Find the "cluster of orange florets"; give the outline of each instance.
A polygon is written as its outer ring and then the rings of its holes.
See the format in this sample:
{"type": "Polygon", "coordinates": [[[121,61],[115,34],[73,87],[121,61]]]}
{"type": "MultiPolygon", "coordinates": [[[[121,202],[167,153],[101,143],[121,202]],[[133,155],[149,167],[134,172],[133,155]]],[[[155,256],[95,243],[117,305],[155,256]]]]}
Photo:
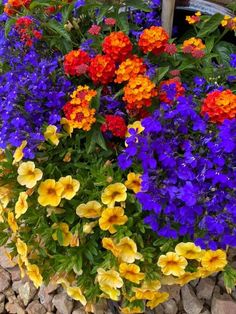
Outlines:
{"type": "Polygon", "coordinates": [[[194,14],[195,15],[190,16],[186,16],[186,21],[190,24],[195,24],[199,22],[200,22],[201,18],[200,20],[201,12],[200,13],[199,11],[194,14]]]}
{"type": "Polygon", "coordinates": [[[145,29],[140,36],[138,43],[139,46],[141,50],[145,53],[151,52],[154,54],[159,54],[163,52],[164,52],[166,44],[167,44],[169,37],[167,33],[162,27],[156,26],[152,26],[148,29],[145,29]]]}
{"type": "Polygon", "coordinates": [[[7,15],[12,15],[16,13],[18,11],[23,7],[27,7],[30,4],[31,0],[7,0],[9,1],[5,4],[4,11],[7,15]]]}
{"type": "Polygon", "coordinates": [[[232,91],[228,89],[224,91],[219,91],[219,90],[211,92],[207,96],[204,100],[201,109],[201,114],[204,115],[208,115],[210,119],[211,122],[216,123],[221,123],[226,119],[231,119],[236,118],[236,95],[232,93],[232,91]]]}
{"type": "Polygon", "coordinates": [[[147,77],[143,75],[138,75],[137,77],[131,78],[127,84],[124,88],[124,95],[123,99],[127,104],[127,109],[133,112],[137,111],[138,113],[138,110],[144,107],[148,107],[151,105],[151,101],[153,97],[157,95],[157,92],[155,88],[155,84],[147,77]]]}
{"type": "Polygon", "coordinates": [[[166,80],[161,82],[159,89],[159,96],[161,101],[169,104],[173,104],[174,100],[181,96],[182,96],[185,94],[185,90],[181,82],[178,78],[171,78],[173,79],[166,80]],[[167,92],[164,87],[166,86],[168,89],[168,87],[172,88],[173,86],[173,96],[172,94],[170,98],[167,92]]]}
{"type": "Polygon", "coordinates": [[[224,18],[221,22],[221,24],[222,26],[231,30],[234,30],[235,32],[236,28],[236,17],[231,18],[230,16],[224,16],[224,18]]]}
{"type": "Polygon", "coordinates": [[[106,55],[97,55],[96,57],[92,59],[89,68],[89,74],[93,82],[96,84],[100,83],[105,85],[111,82],[112,82],[113,79],[115,75],[115,71],[116,67],[114,62],[112,58],[110,56],[106,55]]]}
{"type": "Polygon", "coordinates": [[[89,89],[89,87],[85,85],[86,86],[78,86],[78,88],[72,93],[71,97],[71,101],[66,104],[63,108],[64,113],[66,118],[68,122],[73,128],[77,128],[82,129],[85,131],[89,131],[91,129],[91,125],[96,121],[95,116],[94,118],[96,110],[91,108],[90,107],[90,103],[93,97],[97,94],[95,90],[93,90],[89,89]]]}
{"type": "Polygon", "coordinates": [[[145,73],[146,69],[146,65],[144,64],[143,59],[135,55],[132,56],[121,63],[118,69],[115,73],[116,73],[116,78],[114,81],[118,83],[122,83],[122,82],[130,80],[132,78],[136,77],[137,75],[145,73]]]}
{"type": "Polygon", "coordinates": [[[131,42],[128,36],[122,32],[120,31],[118,32],[113,32],[104,39],[102,46],[103,51],[105,54],[110,56],[115,62],[121,62],[127,58],[130,54],[132,50],[133,47],[131,42]]]}
{"type": "Polygon", "coordinates": [[[182,49],[184,53],[188,53],[192,55],[192,56],[196,58],[200,58],[204,56],[205,52],[204,50],[206,47],[205,45],[200,38],[197,38],[193,37],[189,39],[184,41],[183,44],[182,49]]]}
{"type": "Polygon", "coordinates": [[[86,73],[88,70],[90,59],[89,55],[84,51],[79,49],[77,50],[73,50],[68,53],[64,58],[64,69],[66,74],[79,76],[86,73]]]}

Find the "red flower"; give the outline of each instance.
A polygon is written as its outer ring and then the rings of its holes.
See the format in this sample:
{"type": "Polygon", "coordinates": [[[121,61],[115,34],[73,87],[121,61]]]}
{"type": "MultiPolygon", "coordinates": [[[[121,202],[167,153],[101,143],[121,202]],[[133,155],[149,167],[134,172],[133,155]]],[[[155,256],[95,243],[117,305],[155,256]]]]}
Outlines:
{"type": "Polygon", "coordinates": [[[71,75],[75,75],[79,76],[86,73],[88,69],[90,61],[90,59],[89,55],[84,51],[79,49],[77,50],[73,50],[68,53],[64,58],[64,67],[65,73],[71,75]]]}
{"type": "Polygon", "coordinates": [[[101,27],[97,25],[92,25],[88,31],[89,34],[94,35],[98,35],[100,33],[101,29],[101,27]]]}
{"type": "Polygon", "coordinates": [[[125,121],[122,117],[113,115],[106,115],[105,118],[105,122],[101,127],[101,131],[104,133],[108,131],[110,131],[114,137],[125,138],[127,127],[125,123],[125,121]]]}
{"type": "Polygon", "coordinates": [[[33,45],[33,39],[41,39],[42,37],[42,33],[35,29],[35,25],[33,21],[33,20],[28,17],[21,17],[17,19],[15,24],[15,28],[20,37],[21,41],[25,43],[25,45],[30,47],[31,46],[33,45]]]}
{"type": "Polygon", "coordinates": [[[132,44],[128,36],[122,32],[120,31],[118,32],[113,32],[105,38],[102,45],[103,51],[104,53],[108,55],[116,62],[121,62],[125,60],[130,54],[132,50],[132,44]]]}
{"type": "Polygon", "coordinates": [[[174,55],[177,51],[176,45],[173,43],[174,44],[169,44],[167,43],[165,47],[164,52],[165,52],[170,55],[174,55]]]}
{"type": "Polygon", "coordinates": [[[105,24],[109,26],[114,26],[116,23],[116,19],[112,18],[106,18],[105,20],[105,24]]]}
{"type": "Polygon", "coordinates": [[[115,73],[115,69],[116,69],[114,61],[112,60],[110,56],[106,55],[97,55],[96,57],[92,59],[89,68],[89,74],[91,78],[95,84],[105,84],[105,85],[109,83],[113,80],[115,73]]]}

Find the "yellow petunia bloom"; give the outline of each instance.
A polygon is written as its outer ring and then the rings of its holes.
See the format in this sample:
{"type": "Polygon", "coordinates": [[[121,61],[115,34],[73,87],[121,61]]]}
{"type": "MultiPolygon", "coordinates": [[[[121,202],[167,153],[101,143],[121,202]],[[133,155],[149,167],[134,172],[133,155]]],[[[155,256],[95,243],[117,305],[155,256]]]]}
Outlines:
{"type": "Polygon", "coordinates": [[[109,270],[107,271],[102,268],[98,268],[97,271],[97,280],[100,286],[107,286],[115,289],[120,288],[123,286],[123,281],[118,272],[114,270],[109,270]]]}
{"type": "Polygon", "coordinates": [[[13,164],[17,163],[17,162],[21,161],[24,156],[24,152],[23,151],[27,144],[27,141],[24,140],[19,147],[17,147],[13,155],[13,164]]]}
{"type": "Polygon", "coordinates": [[[212,271],[212,272],[221,270],[227,265],[227,261],[226,252],[222,250],[219,249],[215,251],[211,250],[209,250],[205,252],[201,259],[201,263],[202,267],[206,269],[208,271],[212,271]]]}
{"type": "Polygon", "coordinates": [[[72,134],[74,129],[72,124],[67,119],[63,117],[60,122],[60,123],[63,127],[66,132],[67,132],[70,137],[71,137],[72,134]]]}
{"type": "Polygon", "coordinates": [[[133,292],[135,292],[135,299],[140,300],[152,300],[154,297],[156,292],[161,288],[161,284],[159,280],[153,280],[155,281],[143,282],[141,286],[142,287],[133,287],[133,292]]]}
{"type": "Polygon", "coordinates": [[[108,238],[103,238],[102,241],[102,246],[106,249],[112,252],[114,256],[116,256],[117,257],[119,253],[119,251],[113,240],[114,239],[108,238]]]}
{"type": "Polygon", "coordinates": [[[52,234],[52,238],[56,241],[58,241],[58,236],[57,229],[59,229],[61,230],[63,238],[63,241],[62,246],[70,246],[72,242],[73,238],[73,236],[71,232],[69,230],[69,226],[65,223],[54,223],[52,226],[53,229],[56,229],[56,231],[52,234]]]}
{"type": "Polygon", "coordinates": [[[141,280],[143,280],[145,276],[145,274],[140,272],[140,268],[138,265],[132,264],[121,263],[119,266],[119,270],[121,277],[125,278],[126,279],[137,284],[139,284],[141,280]]]}
{"type": "Polygon", "coordinates": [[[25,262],[26,262],[27,265],[27,260],[23,261],[20,255],[19,257],[18,255],[17,260],[17,264],[20,270],[20,275],[22,279],[24,278],[26,274],[25,275],[25,270],[23,266],[24,266],[25,262]]]}
{"type": "Polygon", "coordinates": [[[66,290],[70,287],[70,283],[69,282],[66,278],[60,277],[60,278],[56,280],[56,284],[62,285],[62,287],[66,290]]]}
{"type": "Polygon", "coordinates": [[[17,252],[20,255],[21,259],[23,262],[26,261],[27,257],[28,250],[27,247],[26,243],[25,243],[19,238],[17,238],[16,246],[17,252]]]}
{"type": "Polygon", "coordinates": [[[17,180],[20,185],[25,186],[28,188],[32,188],[36,185],[37,181],[41,180],[43,175],[42,171],[40,169],[36,168],[34,162],[30,161],[21,163],[18,169],[18,175],[17,180]]]}
{"type": "Polygon", "coordinates": [[[76,213],[79,217],[84,218],[97,218],[101,216],[102,209],[102,205],[99,202],[95,201],[90,201],[85,204],[84,203],[79,205],[76,209],[76,213]]]}
{"type": "Polygon", "coordinates": [[[124,209],[121,207],[115,207],[113,208],[108,208],[103,211],[101,216],[99,220],[99,225],[102,230],[107,230],[111,233],[113,234],[114,233],[117,231],[115,227],[117,225],[123,225],[127,222],[128,218],[125,214],[124,216],[124,209]]]}
{"type": "Polygon", "coordinates": [[[124,184],[120,183],[115,183],[106,187],[101,196],[102,203],[108,205],[108,207],[113,207],[116,201],[117,202],[123,202],[125,201],[127,197],[127,192],[126,194],[127,189],[124,184]]]}
{"type": "Polygon", "coordinates": [[[76,194],[79,191],[80,187],[80,183],[78,180],[74,179],[69,175],[65,177],[61,177],[58,182],[62,184],[64,188],[62,195],[62,198],[64,198],[68,200],[71,200],[76,194]]]}
{"type": "Polygon", "coordinates": [[[80,243],[79,238],[77,232],[76,234],[72,234],[70,242],[69,246],[70,244],[70,247],[78,247],[80,243]]]}
{"type": "Polygon", "coordinates": [[[54,206],[54,207],[59,205],[61,201],[62,194],[64,189],[63,185],[59,182],[57,182],[53,179],[48,179],[43,182],[41,182],[39,187],[38,190],[39,195],[38,200],[39,204],[43,206],[45,206],[49,205],[54,206]]]}
{"type": "Polygon", "coordinates": [[[11,199],[11,187],[9,185],[5,185],[0,187],[0,203],[4,209],[6,208],[11,199]]]}
{"type": "Polygon", "coordinates": [[[105,293],[100,296],[103,297],[108,298],[114,301],[118,301],[120,296],[120,291],[118,289],[110,287],[111,286],[105,285],[100,285],[100,289],[105,293]]]}
{"type": "Polygon", "coordinates": [[[27,211],[28,207],[27,198],[28,198],[28,194],[25,192],[21,192],[19,195],[19,197],[15,205],[15,207],[16,219],[17,219],[27,211]]]}
{"type": "Polygon", "coordinates": [[[141,254],[137,252],[137,246],[135,242],[130,238],[128,237],[123,237],[117,245],[117,251],[118,249],[117,257],[118,257],[120,261],[127,263],[132,263],[136,260],[135,259],[141,260],[142,256],[141,254]]]}
{"type": "Polygon", "coordinates": [[[161,255],[158,260],[157,265],[160,267],[163,274],[168,276],[169,275],[173,275],[178,277],[184,274],[185,273],[185,269],[188,263],[186,259],[182,256],[180,256],[174,252],[169,252],[165,255],[161,255]]]}
{"type": "Polygon", "coordinates": [[[59,144],[59,140],[60,134],[57,133],[57,127],[53,125],[49,125],[46,129],[45,133],[44,131],[44,136],[46,140],[48,140],[53,144],[56,146],[59,144]]]}
{"type": "Polygon", "coordinates": [[[175,280],[175,283],[181,286],[183,286],[193,280],[197,279],[198,277],[198,276],[197,272],[189,273],[191,272],[185,272],[184,274],[175,280]]]}
{"type": "Polygon", "coordinates": [[[120,313],[123,314],[137,314],[144,313],[144,312],[140,307],[136,306],[132,307],[133,308],[129,307],[120,308],[120,313]]]}
{"type": "Polygon", "coordinates": [[[97,221],[89,223],[87,223],[83,225],[83,232],[86,234],[90,234],[94,233],[93,228],[97,225],[97,221]]]}
{"type": "Polygon", "coordinates": [[[66,291],[68,295],[69,296],[73,299],[80,302],[83,306],[85,306],[87,302],[86,299],[83,294],[80,288],[78,287],[67,287],[66,291]]]}
{"type": "Polygon", "coordinates": [[[25,267],[27,267],[27,274],[30,279],[34,284],[36,288],[38,288],[42,285],[43,281],[42,274],[41,276],[40,271],[37,265],[33,264],[29,264],[25,267]]]}
{"type": "Polygon", "coordinates": [[[136,193],[140,192],[141,188],[141,174],[136,174],[132,172],[130,173],[129,173],[127,177],[127,181],[125,181],[125,186],[129,189],[130,189],[135,193],[136,193]]]}
{"type": "Polygon", "coordinates": [[[208,277],[213,274],[217,272],[217,270],[215,271],[210,271],[202,267],[198,267],[196,274],[197,278],[204,278],[208,277]]]}
{"type": "Polygon", "coordinates": [[[10,227],[14,234],[15,233],[19,230],[17,229],[19,229],[17,223],[15,219],[14,214],[13,212],[9,212],[8,215],[8,219],[7,219],[9,227],[10,227]]]}
{"type": "Polygon", "coordinates": [[[198,259],[201,255],[202,254],[201,247],[199,246],[197,246],[193,243],[191,242],[183,243],[184,242],[177,244],[175,248],[175,252],[180,256],[182,256],[186,258],[187,259],[198,259]]]}
{"type": "Polygon", "coordinates": [[[160,304],[163,303],[169,299],[169,294],[166,292],[155,292],[153,299],[148,301],[146,305],[152,309],[156,307],[160,304]]]}

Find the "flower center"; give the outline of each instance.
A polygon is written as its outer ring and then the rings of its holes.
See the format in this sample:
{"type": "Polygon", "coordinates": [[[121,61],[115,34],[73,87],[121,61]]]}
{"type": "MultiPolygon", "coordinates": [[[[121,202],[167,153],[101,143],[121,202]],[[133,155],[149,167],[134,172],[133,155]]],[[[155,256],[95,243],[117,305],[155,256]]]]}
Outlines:
{"type": "Polygon", "coordinates": [[[52,195],[56,195],[55,189],[51,188],[50,187],[47,191],[48,194],[54,196],[52,195]]]}
{"type": "Polygon", "coordinates": [[[109,223],[113,223],[116,222],[118,217],[116,216],[118,215],[114,215],[110,217],[108,221],[109,223]]]}
{"type": "Polygon", "coordinates": [[[112,198],[113,199],[114,199],[119,195],[121,194],[118,192],[113,192],[111,196],[112,198]]]}

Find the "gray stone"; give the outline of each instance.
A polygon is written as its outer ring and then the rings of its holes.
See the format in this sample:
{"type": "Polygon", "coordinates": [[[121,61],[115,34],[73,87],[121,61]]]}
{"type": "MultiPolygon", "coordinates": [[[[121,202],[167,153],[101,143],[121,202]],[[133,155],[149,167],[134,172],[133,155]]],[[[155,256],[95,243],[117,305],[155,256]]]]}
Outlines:
{"type": "Polygon", "coordinates": [[[10,260],[6,253],[7,251],[7,249],[3,247],[0,247],[0,266],[4,268],[4,269],[13,268],[15,265],[15,263],[10,260]]]}
{"type": "Polygon", "coordinates": [[[5,301],[5,295],[1,293],[0,296],[0,303],[4,303],[5,301]]]}
{"type": "Polygon", "coordinates": [[[176,299],[175,300],[178,304],[180,300],[180,291],[181,287],[178,285],[168,285],[161,287],[160,291],[167,292],[170,296],[170,298],[176,299]]]}
{"type": "Polygon", "coordinates": [[[18,294],[19,293],[19,289],[22,285],[23,284],[21,280],[17,281],[16,281],[12,283],[12,287],[13,291],[17,293],[18,294]]]}
{"type": "Polygon", "coordinates": [[[72,313],[73,314],[86,314],[86,312],[84,308],[79,308],[75,309],[72,313]]]}
{"type": "Polygon", "coordinates": [[[58,288],[52,290],[49,286],[47,287],[44,285],[42,285],[39,290],[38,294],[40,301],[40,303],[44,305],[44,306],[47,310],[48,311],[52,311],[53,309],[52,298],[53,300],[53,294],[50,294],[50,291],[53,292],[58,288]]]}
{"type": "Polygon", "coordinates": [[[206,310],[204,310],[199,314],[211,314],[209,310],[205,309],[206,310]]]}
{"type": "Polygon", "coordinates": [[[220,290],[225,291],[225,285],[223,277],[223,274],[220,274],[218,278],[217,285],[222,289],[220,290]]]}
{"type": "Polygon", "coordinates": [[[11,280],[10,276],[8,272],[1,268],[0,271],[0,292],[2,292],[9,288],[11,280]]]}
{"type": "Polygon", "coordinates": [[[21,280],[21,274],[20,270],[18,266],[16,266],[8,270],[11,276],[12,281],[15,282],[13,281],[17,281],[21,280]]]}
{"type": "Polygon", "coordinates": [[[199,279],[194,279],[196,280],[192,280],[190,283],[190,285],[194,288],[198,285],[199,281],[199,279]]]}
{"type": "Polygon", "coordinates": [[[36,301],[32,301],[28,306],[26,310],[28,314],[46,314],[46,310],[44,306],[43,305],[38,302],[40,301],[34,300],[36,301]]]}
{"type": "Polygon", "coordinates": [[[52,301],[53,305],[54,305],[58,312],[58,313],[63,314],[70,314],[72,313],[73,305],[73,300],[67,296],[68,295],[64,292],[58,293],[60,294],[55,295],[52,301]]]}
{"type": "Polygon", "coordinates": [[[155,314],[165,314],[164,308],[162,304],[161,304],[155,308],[154,311],[155,314]]]}
{"type": "Polygon", "coordinates": [[[23,302],[25,306],[27,306],[29,302],[33,299],[37,291],[37,290],[32,282],[30,281],[25,283],[19,287],[19,295],[23,302]]]}
{"type": "Polygon", "coordinates": [[[8,302],[5,306],[5,308],[8,313],[15,314],[26,314],[25,310],[20,306],[17,302],[13,303],[8,302]]]}
{"type": "Polygon", "coordinates": [[[215,283],[213,279],[209,278],[203,278],[205,279],[201,279],[196,289],[197,293],[197,297],[200,299],[210,300],[212,297],[213,292],[215,285],[215,283]]]}
{"type": "Polygon", "coordinates": [[[0,303],[0,313],[2,313],[0,314],[5,313],[5,303],[3,302],[4,303],[0,303]]]}
{"type": "Polygon", "coordinates": [[[102,314],[107,313],[107,302],[104,300],[98,300],[100,301],[96,304],[94,304],[94,312],[97,314],[102,314]]]}
{"type": "Polygon", "coordinates": [[[192,287],[189,285],[184,285],[181,290],[183,306],[184,310],[189,314],[198,314],[202,311],[203,307],[203,303],[197,299],[192,287]]]}
{"type": "Polygon", "coordinates": [[[165,312],[165,314],[176,314],[178,312],[178,308],[175,301],[172,299],[171,299],[166,302],[162,304],[165,312]]]}
{"type": "Polygon", "coordinates": [[[219,295],[221,294],[214,294],[212,301],[212,305],[211,312],[213,314],[235,314],[236,312],[236,302],[227,294],[219,295]]]}

